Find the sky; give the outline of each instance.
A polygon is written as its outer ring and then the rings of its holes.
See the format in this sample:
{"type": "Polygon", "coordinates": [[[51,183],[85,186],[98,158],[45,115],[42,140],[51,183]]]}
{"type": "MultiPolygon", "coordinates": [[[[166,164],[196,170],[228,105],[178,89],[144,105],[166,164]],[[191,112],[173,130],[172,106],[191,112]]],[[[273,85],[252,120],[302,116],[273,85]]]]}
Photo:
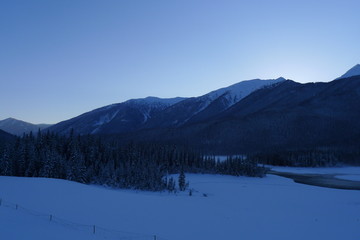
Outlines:
{"type": "Polygon", "coordinates": [[[34,123],[56,123],[76,116],[96,108],[130,99],[151,96],[166,98],[199,96],[216,89],[245,80],[258,78],[267,79],[282,77],[304,83],[333,80],[360,62],[360,13],[360,0],[271,0],[151,0],[60,0],[1,0],[0,8],[0,120],[10,117],[34,123]]]}

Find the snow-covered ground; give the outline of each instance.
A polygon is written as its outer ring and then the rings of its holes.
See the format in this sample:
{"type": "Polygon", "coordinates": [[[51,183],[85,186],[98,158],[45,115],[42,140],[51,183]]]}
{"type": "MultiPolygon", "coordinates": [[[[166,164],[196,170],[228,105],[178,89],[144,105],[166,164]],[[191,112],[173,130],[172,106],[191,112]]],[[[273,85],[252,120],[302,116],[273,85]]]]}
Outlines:
{"type": "MultiPolygon", "coordinates": [[[[157,239],[179,240],[258,239],[339,239],[354,240],[360,239],[360,191],[332,189],[298,184],[289,179],[271,175],[264,178],[254,178],[211,175],[200,175],[186,174],[191,188],[195,189],[193,196],[184,193],[176,195],[165,193],[139,192],[127,190],[114,190],[96,186],[91,186],[62,180],[31,178],[0,177],[0,196],[3,200],[0,209],[0,239],[12,240],[33,239],[39,240],[58,239],[154,239],[152,235],[157,235],[157,239]],[[15,205],[11,205],[5,201],[19,204],[17,211],[15,205]],[[37,212],[30,212],[22,208],[30,209],[37,212]],[[97,226],[93,235],[93,225],[97,226]],[[50,223],[50,214],[54,215],[50,223]]],[[[360,172],[360,168],[322,169],[303,169],[285,168],[289,172],[301,172],[324,173],[355,174],[360,172]]]]}

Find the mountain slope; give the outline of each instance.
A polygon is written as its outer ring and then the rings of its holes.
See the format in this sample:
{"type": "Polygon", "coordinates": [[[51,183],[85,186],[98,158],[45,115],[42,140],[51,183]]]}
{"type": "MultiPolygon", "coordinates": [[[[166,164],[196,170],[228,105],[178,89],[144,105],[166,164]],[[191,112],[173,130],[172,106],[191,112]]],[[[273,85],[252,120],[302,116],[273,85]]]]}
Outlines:
{"type": "Polygon", "coordinates": [[[93,134],[97,133],[108,134],[112,134],[133,131],[138,129],[152,117],[156,113],[178,102],[183,100],[183,98],[162,99],[154,97],[150,97],[143,99],[134,99],[124,102],[103,107],[83,114],[79,116],[59,123],[49,128],[49,130],[63,134],[68,134],[73,129],[75,134],[93,134]]]}
{"type": "Polygon", "coordinates": [[[0,129],[12,134],[20,136],[21,135],[25,133],[36,132],[40,129],[41,130],[50,126],[52,125],[46,124],[34,124],[26,122],[12,118],[6,118],[8,119],[1,120],[0,123],[0,129]]]}
{"type": "Polygon", "coordinates": [[[204,120],[216,115],[230,107],[254,91],[263,87],[284,81],[284,77],[272,80],[261,80],[259,79],[243,81],[225,88],[218,89],[202,96],[187,99],[176,104],[168,108],[156,115],[147,123],[145,128],[172,127],[178,127],[182,125],[196,122],[204,120]]]}

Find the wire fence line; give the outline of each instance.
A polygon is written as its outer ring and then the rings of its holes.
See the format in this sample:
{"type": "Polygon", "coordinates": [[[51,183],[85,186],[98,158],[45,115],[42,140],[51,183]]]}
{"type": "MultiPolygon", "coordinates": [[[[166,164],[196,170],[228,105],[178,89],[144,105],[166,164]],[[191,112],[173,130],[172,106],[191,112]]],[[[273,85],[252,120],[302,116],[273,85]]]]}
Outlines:
{"type": "Polygon", "coordinates": [[[25,214],[35,216],[44,220],[64,227],[70,229],[77,231],[80,231],[92,234],[96,237],[112,240],[112,239],[117,240],[169,240],[169,239],[156,235],[144,234],[132,232],[117,230],[106,228],[96,225],[91,225],[83,224],[67,220],[56,216],[51,214],[44,213],[24,207],[16,203],[9,201],[0,198],[0,207],[5,207],[11,209],[16,210],[25,214]]]}

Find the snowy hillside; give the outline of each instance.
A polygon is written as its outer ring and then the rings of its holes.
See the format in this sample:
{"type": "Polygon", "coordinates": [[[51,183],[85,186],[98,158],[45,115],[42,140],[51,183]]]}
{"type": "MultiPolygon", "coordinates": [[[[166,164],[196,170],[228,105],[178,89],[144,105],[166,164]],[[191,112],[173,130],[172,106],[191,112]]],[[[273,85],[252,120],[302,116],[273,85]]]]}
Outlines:
{"type": "Polygon", "coordinates": [[[340,77],[337,79],[352,77],[352,76],[356,76],[360,75],[360,64],[357,64],[340,77]]]}
{"type": "MultiPolygon", "coordinates": [[[[298,184],[289,179],[271,175],[265,178],[253,178],[212,175],[190,175],[186,176],[195,190],[193,196],[186,194],[175,195],[166,193],[137,192],[129,190],[112,190],[97,186],[90,186],[62,180],[8,177],[0,177],[0,184],[2,204],[0,208],[0,233],[1,239],[13,240],[38,239],[36,240],[63,239],[85,240],[90,239],[154,239],[153,234],[159,239],[181,240],[256,239],[325,239],[329,240],[348,239],[360,239],[360,203],[358,191],[331,189],[298,184]],[[6,201],[19,204],[17,211],[15,205],[8,204],[6,201]],[[52,213],[52,221],[49,220],[52,213]]],[[[332,172],[350,173],[359,172],[359,168],[336,169],[332,172]]]]}
{"type": "MultiPolygon", "coordinates": [[[[93,123],[93,126],[101,126],[110,122],[116,117],[120,117],[121,122],[133,121],[133,119],[130,119],[125,112],[122,111],[124,106],[135,109],[141,113],[144,123],[150,118],[153,111],[162,110],[185,99],[180,97],[174,98],[165,99],[154,97],[146,97],[148,98],[131,99],[122,103],[110,105],[93,111],[91,113],[104,112],[99,116],[98,120],[93,123]]],[[[97,128],[91,133],[95,133],[98,129],[97,128]]]]}
{"type": "Polygon", "coordinates": [[[277,79],[260,80],[262,79],[245,80],[227,87],[216,90],[199,97],[195,98],[194,97],[194,101],[200,102],[199,107],[196,111],[193,111],[191,116],[189,116],[187,120],[189,120],[194,116],[203,111],[207,108],[213,103],[217,100],[221,99],[223,104],[221,111],[223,111],[230,107],[255,91],[263,87],[268,86],[279,82],[286,81],[281,77],[277,79]]]}
{"type": "Polygon", "coordinates": [[[229,104],[228,107],[229,107],[256,90],[266,86],[281,82],[286,80],[285,78],[279,77],[281,78],[264,80],[258,79],[248,80],[239,82],[228,87],[222,88],[211,92],[205,95],[208,99],[214,100],[219,97],[223,95],[229,100],[229,104]]]}

